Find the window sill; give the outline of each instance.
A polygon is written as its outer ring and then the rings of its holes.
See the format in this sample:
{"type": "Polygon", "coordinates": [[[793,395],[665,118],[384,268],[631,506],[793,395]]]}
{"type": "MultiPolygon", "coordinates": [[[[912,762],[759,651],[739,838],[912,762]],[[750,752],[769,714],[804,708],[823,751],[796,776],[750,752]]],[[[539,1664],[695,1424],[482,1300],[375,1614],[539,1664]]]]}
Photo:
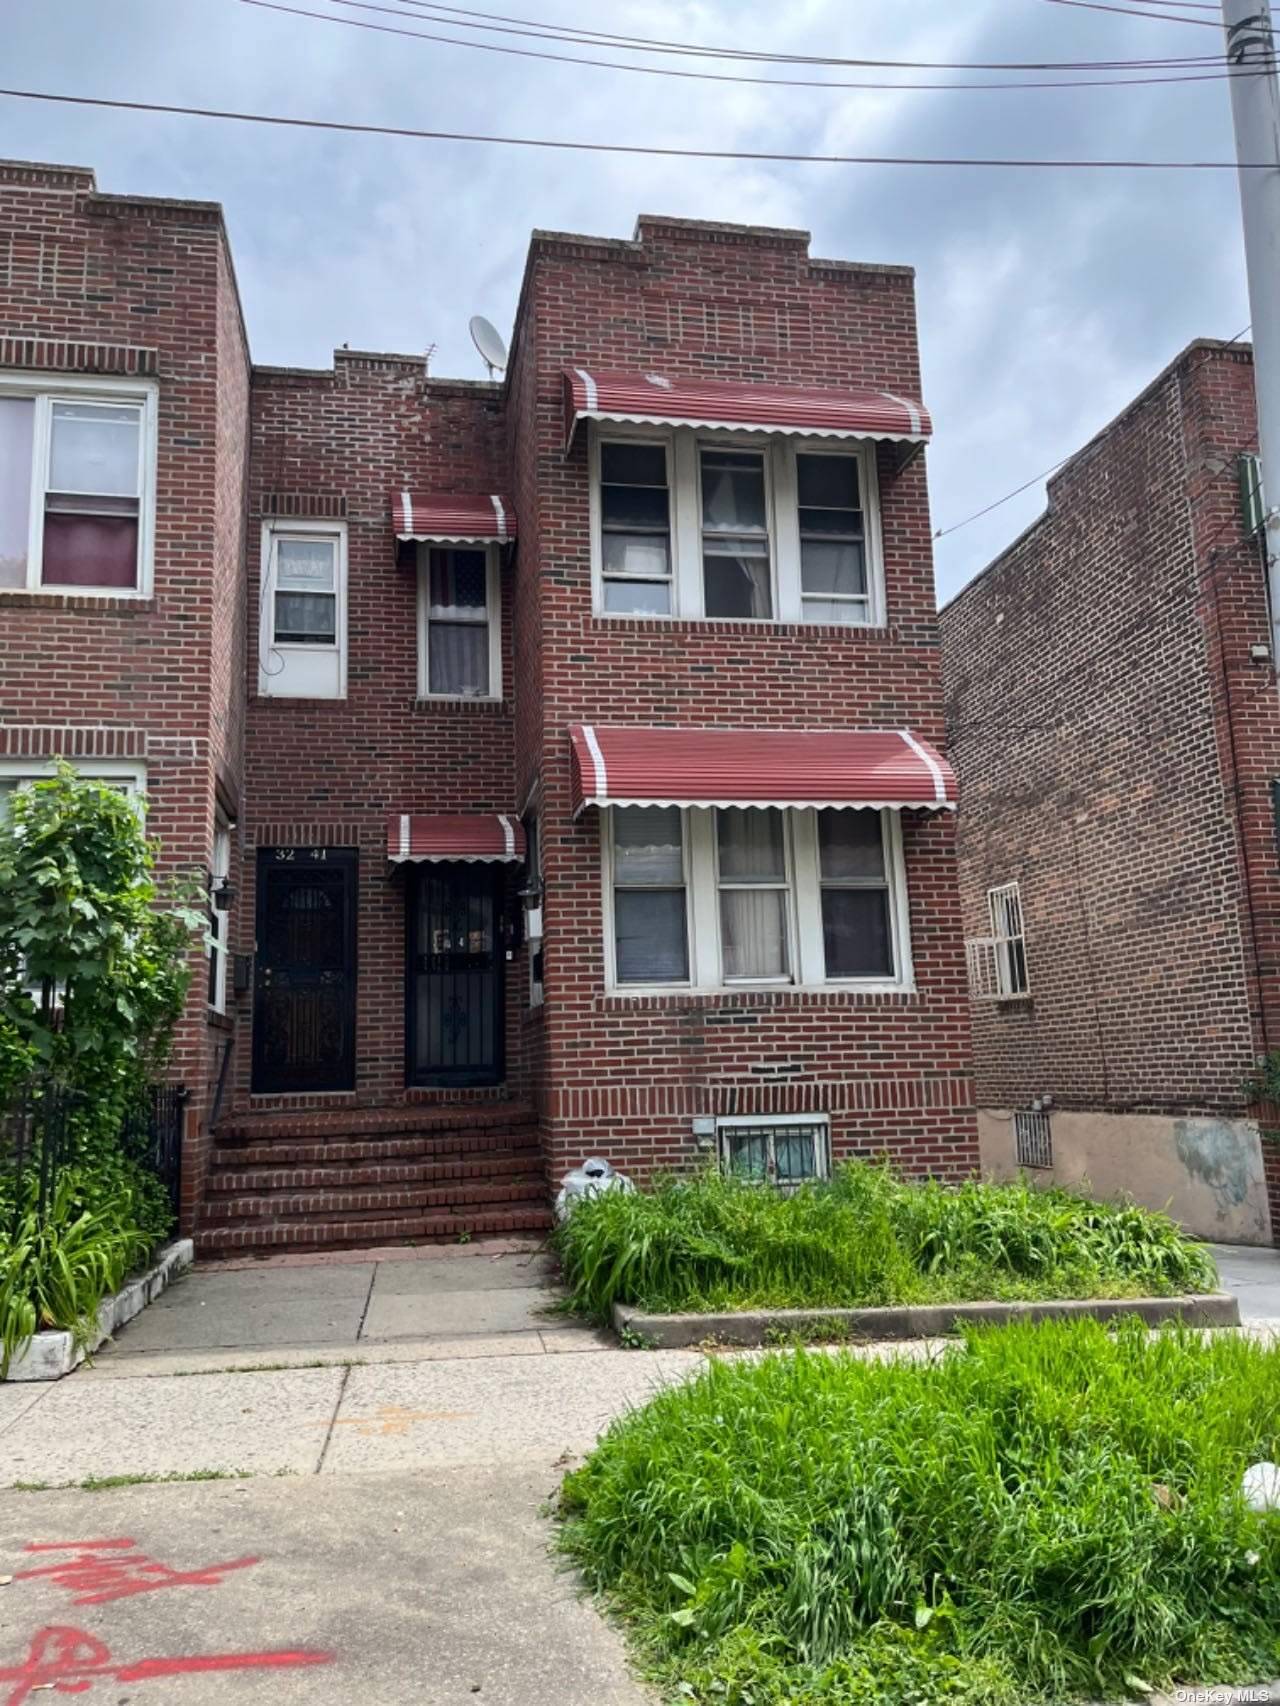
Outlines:
{"type": "Polygon", "coordinates": [[[411,703],[411,709],[416,714],[498,715],[510,709],[506,700],[499,697],[481,697],[437,695],[419,695],[411,703]]]}
{"type": "Polygon", "coordinates": [[[817,639],[873,639],[882,642],[893,637],[887,624],[846,624],[812,623],[766,618],[697,617],[659,614],[645,615],[615,613],[593,610],[592,621],[614,631],[643,632],[656,629],[703,634],[710,632],[741,636],[745,633],[757,633],[794,638],[808,636],[817,639]]]}
{"type": "Polygon", "coordinates": [[[880,982],[854,983],[833,983],[817,985],[737,985],[711,989],[684,989],[660,986],[609,989],[595,999],[605,1010],[781,1006],[789,1004],[853,1006],[866,1002],[915,1000],[919,992],[914,984],[880,982]]]}
{"type": "Polygon", "coordinates": [[[114,613],[129,614],[155,611],[155,599],[150,594],[123,589],[40,588],[0,588],[0,604],[7,608],[37,608],[67,610],[107,610],[114,613]]]}
{"type": "Polygon", "coordinates": [[[235,1028],[235,1020],[230,1014],[211,1008],[206,1008],[206,1021],[208,1028],[231,1033],[235,1028]]]}
{"type": "Polygon", "coordinates": [[[255,706],[274,706],[294,708],[301,707],[344,707],[349,703],[346,695],[332,696],[269,694],[259,692],[250,696],[250,703],[255,706]]]}

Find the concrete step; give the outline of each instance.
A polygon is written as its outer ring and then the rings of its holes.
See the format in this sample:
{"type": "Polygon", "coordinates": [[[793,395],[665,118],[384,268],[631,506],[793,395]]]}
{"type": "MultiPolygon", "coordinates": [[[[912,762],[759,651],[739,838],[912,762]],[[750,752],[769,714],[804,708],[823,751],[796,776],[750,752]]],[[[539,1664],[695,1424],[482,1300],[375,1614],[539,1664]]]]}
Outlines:
{"type": "Polygon", "coordinates": [[[260,1226],[257,1222],[208,1226],[196,1234],[196,1255],[203,1259],[270,1251],[372,1248],[381,1245],[456,1242],[462,1237],[515,1236],[548,1231],[553,1221],[549,1208],[529,1206],[445,1215],[439,1213],[381,1218],[352,1217],[335,1220],[297,1220],[260,1226]]]}

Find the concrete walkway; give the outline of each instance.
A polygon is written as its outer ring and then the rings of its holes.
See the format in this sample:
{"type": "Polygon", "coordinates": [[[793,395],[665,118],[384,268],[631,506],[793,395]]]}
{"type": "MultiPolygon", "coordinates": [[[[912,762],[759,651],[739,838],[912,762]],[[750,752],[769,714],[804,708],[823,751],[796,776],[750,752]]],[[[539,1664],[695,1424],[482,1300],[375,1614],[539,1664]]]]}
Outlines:
{"type": "Polygon", "coordinates": [[[1270,1322],[1280,1329],[1280,1250],[1266,1247],[1210,1245],[1218,1266],[1223,1289],[1238,1296],[1242,1322],[1270,1322]]]}

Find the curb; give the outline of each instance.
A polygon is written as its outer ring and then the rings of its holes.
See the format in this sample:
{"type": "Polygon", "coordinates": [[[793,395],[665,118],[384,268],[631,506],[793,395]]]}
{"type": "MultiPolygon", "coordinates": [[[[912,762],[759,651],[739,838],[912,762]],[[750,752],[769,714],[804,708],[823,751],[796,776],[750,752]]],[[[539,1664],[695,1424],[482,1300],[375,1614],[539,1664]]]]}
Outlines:
{"type": "Polygon", "coordinates": [[[978,1302],[931,1306],[763,1310],[705,1314],[649,1314],[619,1303],[613,1307],[614,1331],[640,1337],[650,1349],[684,1349],[707,1341],[740,1346],[762,1346],[776,1335],[809,1334],[872,1341],[943,1337],[965,1324],[999,1325],[1020,1321],[1084,1318],[1106,1321],[1133,1315],[1153,1326],[1172,1320],[1196,1327],[1239,1327],[1239,1301],[1231,1294],[1217,1293],[1161,1298],[1063,1300],[1032,1302],[978,1302]]]}
{"type": "Polygon", "coordinates": [[[152,1266],[99,1305],[96,1329],[85,1347],[77,1347],[69,1330],[54,1330],[38,1332],[19,1355],[12,1359],[6,1379],[10,1382],[53,1381],[70,1373],[117,1330],[131,1320],[166,1289],[173,1279],[192,1265],[194,1257],[192,1239],[178,1239],[163,1248],[152,1266]]]}

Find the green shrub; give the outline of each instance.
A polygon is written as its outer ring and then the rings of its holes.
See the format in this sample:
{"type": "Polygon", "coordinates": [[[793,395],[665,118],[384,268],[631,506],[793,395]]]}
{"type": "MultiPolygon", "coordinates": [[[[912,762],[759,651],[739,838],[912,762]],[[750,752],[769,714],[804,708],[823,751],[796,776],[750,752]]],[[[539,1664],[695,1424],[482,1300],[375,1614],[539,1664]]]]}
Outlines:
{"type": "Polygon", "coordinates": [[[1100,1203],[1059,1190],[1040,1190],[1023,1183],[967,1183],[958,1188],[898,1179],[885,1167],[849,1162],[828,1182],[786,1195],[711,1171],[662,1183],[651,1193],[605,1193],[581,1202],[556,1235],[573,1309],[608,1322],[615,1301],[658,1312],[766,1307],[834,1308],[978,1299],[1159,1295],[1214,1289],[1217,1274],[1206,1250],[1185,1238],[1169,1218],[1126,1203],[1100,1203]]]}
{"type": "Polygon", "coordinates": [[[1233,1336],[1071,1322],[970,1332],[965,1345],[929,1362],[801,1352],[719,1363],[615,1423],[585,1465],[563,1484],[564,1550],[629,1619],[651,1671],[674,1696],[713,1706],[1007,1706],[1133,1696],[1140,1684],[1243,1683],[1280,1672],[1280,1518],[1250,1513],[1238,1493],[1246,1465],[1280,1455],[1280,1348],[1233,1336]]]}
{"type": "Polygon", "coordinates": [[[15,1218],[9,1220],[13,1235],[0,1243],[0,1378],[6,1376],[11,1359],[37,1331],[52,1327],[71,1331],[77,1344],[86,1344],[94,1331],[97,1309],[103,1298],[118,1290],[129,1271],[149,1254],[154,1239],[138,1224],[151,1211],[138,1199],[138,1182],[122,1172],[120,1187],[106,1195],[99,1175],[68,1168],[59,1177],[45,1215],[37,1214],[34,1187],[28,1186],[15,1218]]]}

